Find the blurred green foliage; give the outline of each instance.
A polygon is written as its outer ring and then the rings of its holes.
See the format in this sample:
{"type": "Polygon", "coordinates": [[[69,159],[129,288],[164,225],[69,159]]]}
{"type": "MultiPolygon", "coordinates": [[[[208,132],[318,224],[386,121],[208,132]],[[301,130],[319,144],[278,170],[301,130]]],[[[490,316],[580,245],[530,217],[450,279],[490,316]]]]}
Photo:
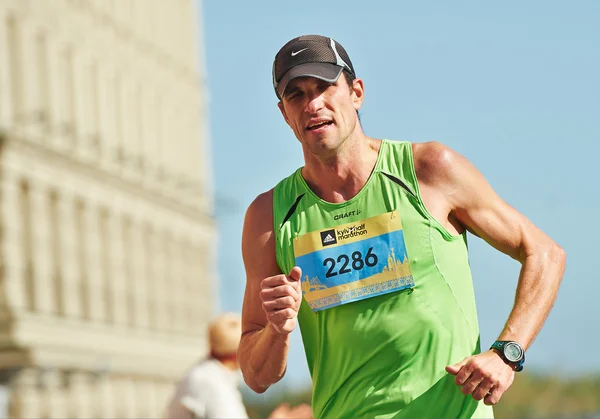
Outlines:
{"type": "Polygon", "coordinates": [[[495,415],[497,419],[527,418],[600,418],[600,375],[568,379],[555,376],[529,374],[517,375],[512,387],[506,392],[501,401],[495,408],[495,415]]]}

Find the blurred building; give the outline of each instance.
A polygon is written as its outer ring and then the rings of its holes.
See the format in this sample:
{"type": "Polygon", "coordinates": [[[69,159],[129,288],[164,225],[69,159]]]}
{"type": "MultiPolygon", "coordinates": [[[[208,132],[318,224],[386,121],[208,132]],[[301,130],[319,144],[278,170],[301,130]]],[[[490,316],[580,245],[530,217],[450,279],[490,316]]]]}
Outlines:
{"type": "Polygon", "coordinates": [[[73,417],[148,418],[161,416],[174,380],[207,349],[203,333],[212,308],[215,225],[212,219],[206,131],[203,65],[197,25],[198,5],[192,0],[0,0],[0,417],[43,418],[73,417]]]}

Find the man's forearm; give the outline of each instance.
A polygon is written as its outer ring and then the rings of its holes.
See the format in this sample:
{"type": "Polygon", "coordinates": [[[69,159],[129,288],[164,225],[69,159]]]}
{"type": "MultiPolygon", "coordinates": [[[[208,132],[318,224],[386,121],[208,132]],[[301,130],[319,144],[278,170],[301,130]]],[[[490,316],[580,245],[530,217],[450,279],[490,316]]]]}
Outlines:
{"type": "Polygon", "coordinates": [[[514,307],[500,336],[499,340],[513,340],[519,342],[525,350],[529,347],[537,335],[546,319],[555,301],[564,272],[566,260],[565,252],[559,246],[552,244],[546,249],[542,249],[525,258],[520,274],[516,294],[514,307]]]}
{"type": "Polygon", "coordinates": [[[281,334],[277,332],[268,324],[265,328],[245,334],[240,343],[239,352],[240,365],[245,381],[251,389],[259,393],[264,392],[271,385],[279,381],[283,376],[286,369],[290,338],[288,334],[281,334]]]}

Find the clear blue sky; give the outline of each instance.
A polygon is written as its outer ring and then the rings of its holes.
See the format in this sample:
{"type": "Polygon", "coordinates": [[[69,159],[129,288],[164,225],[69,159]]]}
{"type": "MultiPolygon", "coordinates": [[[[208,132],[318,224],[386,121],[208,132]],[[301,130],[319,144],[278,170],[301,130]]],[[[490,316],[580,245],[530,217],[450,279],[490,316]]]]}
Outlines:
{"type": "MultiPolygon", "coordinates": [[[[291,38],[304,34],[317,33],[333,37],[346,48],[367,91],[361,117],[365,133],[373,137],[415,141],[439,140],[464,155],[475,164],[501,196],[537,224],[568,251],[568,267],[555,308],[527,356],[527,369],[566,374],[600,373],[600,276],[594,264],[598,254],[600,201],[597,170],[600,147],[600,1],[456,2],[372,1],[304,2],[204,0],[201,6],[207,75],[214,188],[218,198],[220,309],[240,311],[245,280],[240,248],[244,211],[257,194],[269,189],[303,163],[301,148],[277,109],[271,78],[272,59],[280,47],[291,38]]],[[[483,347],[488,347],[500,332],[512,306],[519,264],[471,235],[470,248],[483,347]]],[[[295,333],[286,385],[303,385],[309,378],[299,336],[295,333]]]]}

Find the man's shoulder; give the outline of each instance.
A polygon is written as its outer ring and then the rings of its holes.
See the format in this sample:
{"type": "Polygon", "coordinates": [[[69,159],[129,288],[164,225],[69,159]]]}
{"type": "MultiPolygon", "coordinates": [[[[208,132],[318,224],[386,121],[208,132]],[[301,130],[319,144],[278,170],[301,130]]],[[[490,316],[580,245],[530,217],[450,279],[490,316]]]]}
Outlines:
{"type": "Polygon", "coordinates": [[[263,214],[263,215],[267,212],[272,212],[274,188],[272,188],[267,191],[261,193],[252,201],[247,210],[246,217],[250,216],[251,217],[256,215],[263,214]]]}
{"type": "Polygon", "coordinates": [[[430,142],[412,143],[411,142],[415,172],[420,182],[431,183],[437,182],[442,178],[446,178],[459,157],[458,153],[442,143],[437,141],[428,141],[430,142]]]}
{"type": "Polygon", "coordinates": [[[252,208],[252,210],[261,212],[265,210],[272,205],[273,199],[274,188],[272,188],[267,191],[260,193],[252,202],[249,207],[249,212],[252,208]]]}
{"type": "Polygon", "coordinates": [[[197,384],[204,383],[208,383],[212,382],[215,378],[219,378],[222,374],[222,367],[218,363],[219,361],[208,359],[207,360],[200,362],[188,370],[186,375],[188,379],[191,383],[197,384]]]}
{"type": "Polygon", "coordinates": [[[244,219],[244,230],[251,234],[252,237],[257,237],[263,234],[267,231],[273,231],[273,196],[274,190],[273,188],[258,195],[251,203],[247,209],[244,219]]]}
{"type": "Polygon", "coordinates": [[[193,379],[203,376],[210,369],[208,360],[204,360],[190,367],[186,373],[186,377],[193,379]]]}
{"type": "Polygon", "coordinates": [[[437,167],[440,165],[446,166],[451,163],[456,153],[449,147],[438,141],[430,141],[428,142],[421,142],[419,143],[415,142],[411,143],[415,165],[419,165],[425,167],[437,167]]]}

